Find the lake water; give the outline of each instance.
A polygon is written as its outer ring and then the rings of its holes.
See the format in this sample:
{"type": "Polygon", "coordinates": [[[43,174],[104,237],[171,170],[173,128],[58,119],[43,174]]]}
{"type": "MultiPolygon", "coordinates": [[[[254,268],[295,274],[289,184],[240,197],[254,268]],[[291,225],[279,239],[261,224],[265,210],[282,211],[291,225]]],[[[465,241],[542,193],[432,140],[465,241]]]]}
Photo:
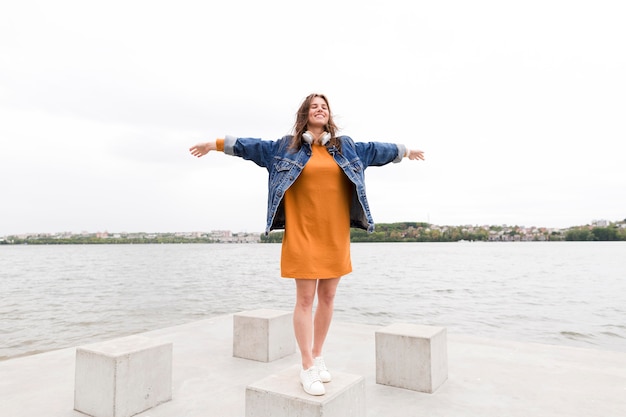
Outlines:
{"type": "MultiPolygon", "coordinates": [[[[622,351],[626,353],[626,242],[535,242],[509,243],[358,243],[352,245],[353,273],[343,278],[337,294],[335,320],[381,325],[399,322],[445,326],[450,334],[469,334],[494,338],[622,351]]],[[[114,245],[0,246],[0,360],[103,340],[226,314],[260,308],[293,309],[294,280],[279,278],[280,244],[188,244],[183,245],[114,245]]]]}

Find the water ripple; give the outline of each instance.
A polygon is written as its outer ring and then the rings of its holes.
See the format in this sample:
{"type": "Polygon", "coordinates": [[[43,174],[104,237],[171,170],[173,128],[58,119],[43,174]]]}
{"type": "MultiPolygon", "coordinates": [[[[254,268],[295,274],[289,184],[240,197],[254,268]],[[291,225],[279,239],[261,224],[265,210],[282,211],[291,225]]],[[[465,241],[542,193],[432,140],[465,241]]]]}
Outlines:
{"type": "MultiPolygon", "coordinates": [[[[407,322],[445,326],[452,332],[507,339],[626,351],[626,325],[622,324],[626,311],[626,281],[622,276],[626,268],[625,243],[554,242],[514,244],[499,243],[449,244],[354,244],[352,248],[354,272],[342,279],[337,295],[335,316],[338,320],[379,325],[407,322]]],[[[102,340],[239,311],[261,308],[293,309],[294,281],[280,278],[279,263],[280,245],[215,245],[142,245],[0,246],[0,360],[8,358],[102,340]]]]}

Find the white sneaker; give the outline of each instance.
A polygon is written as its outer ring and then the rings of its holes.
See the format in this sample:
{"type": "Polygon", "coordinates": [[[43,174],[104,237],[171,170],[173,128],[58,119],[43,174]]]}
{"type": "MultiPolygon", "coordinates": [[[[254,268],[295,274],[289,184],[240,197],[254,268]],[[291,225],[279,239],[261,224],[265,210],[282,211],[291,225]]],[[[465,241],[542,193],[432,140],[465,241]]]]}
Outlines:
{"type": "Polygon", "coordinates": [[[318,369],[314,365],[312,367],[306,370],[301,370],[300,374],[300,378],[304,391],[309,394],[317,396],[325,394],[325,389],[321,381],[318,369]]]}
{"type": "Polygon", "coordinates": [[[324,383],[330,382],[332,379],[332,377],[325,364],[324,360],[325,359],[321,356],[314,358],[314,366],[318,368],[321,381],[324,383]]]}

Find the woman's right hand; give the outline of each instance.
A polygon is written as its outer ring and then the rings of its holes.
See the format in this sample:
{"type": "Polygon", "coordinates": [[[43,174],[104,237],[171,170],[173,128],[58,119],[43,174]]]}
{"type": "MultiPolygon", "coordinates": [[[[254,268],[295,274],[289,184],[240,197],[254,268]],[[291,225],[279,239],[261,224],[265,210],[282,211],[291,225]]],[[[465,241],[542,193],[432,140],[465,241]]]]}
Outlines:
{"type": "Polygon", "coordinates": [[[209,142],[199,143],[189,148],[190,153],[194,156],[199,157],[206,155],[209,151],[217,149],[215,141],[211,141],[209,142]]]}

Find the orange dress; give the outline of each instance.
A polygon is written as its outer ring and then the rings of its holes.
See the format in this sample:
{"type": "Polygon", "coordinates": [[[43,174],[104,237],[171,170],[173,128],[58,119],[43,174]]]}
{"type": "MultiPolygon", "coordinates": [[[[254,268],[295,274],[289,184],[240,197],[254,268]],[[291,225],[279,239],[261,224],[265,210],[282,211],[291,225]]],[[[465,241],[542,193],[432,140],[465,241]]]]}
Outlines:
{"type": "Polygon", "coordinates": [[[282,244],[281,265],[281,276],[287,278],[323,279],[340,277],[352,271],[350,252],[350,207],[353,185],[323,145],[313,145],[311,157],[295,182],[284,194],[285,219],[285,231],[282,244]]]}

